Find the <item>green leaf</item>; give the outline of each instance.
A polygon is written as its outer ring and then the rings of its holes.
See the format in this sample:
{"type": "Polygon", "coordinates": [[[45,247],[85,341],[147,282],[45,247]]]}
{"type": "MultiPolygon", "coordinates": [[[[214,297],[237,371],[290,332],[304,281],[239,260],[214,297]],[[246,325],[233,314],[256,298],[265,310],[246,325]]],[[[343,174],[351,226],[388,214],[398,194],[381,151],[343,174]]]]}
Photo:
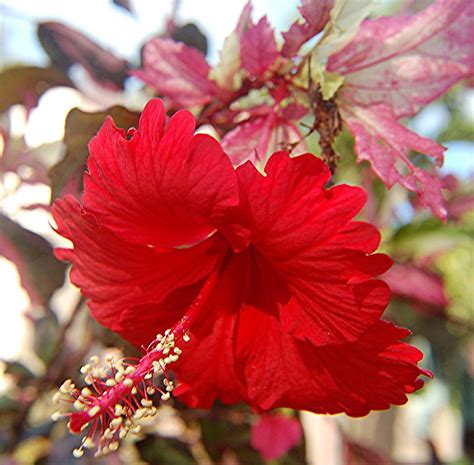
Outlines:
{"type": "Polygon", "coordinates": [[[183,442],[173,438],[164,438],[147,436],[144,440],[137,443],[136,444],[141,456],[147,463],[173,465],[197,465],[189,449],[188,445],[183,442]]]}
{"type": "Polygon", "coordinates": [[[35,329],[34,334],[34,350],[41,360],[46,363],[50,361],[55,350],[59,332],[59,323],[55,313],[51,310],[44,316],[33,320],[35,329]]]}
{"type": "Polygon", "coordinates": [[[461,226],[450,224],[445,224],[436,218],[430,218],[423,221],[415,222],[407,225],[399,229],[393,237],[392,249],[392,253],[398,257],[413,257],[417,258],[429,256],[445,252],[450,250],[462,243],[466,240],[466,232],[461,226]]]}
{"type": "Polygon", "coordinates": [[[237,33],[234,31],[225,39],[222,51],[220,53],[220,62],[209,72],[209,78],[214,80],[219,86],[232,91],[239,89],[242,83],[242,71],[240,67],[240,40],[237,33]]]}
{"type": "Polygon", "coordinates": [[[5,361],[5,373],[13,376],[16,380],[16,385],[22,385],[29,382],[34,379],[35,375],[30,369],[20,362],[16,361],[5,361]]]}
{"type": "Polygon", "coordinates": [[[370,13],[373,8],[374,4],[371,0],[360,0],[356,2],[352,0],[336,0],[335,4],[330,13],[330,19],[323,32],[322,38],[317,44],[314,49],[314,61],[325,61],[331,55],[342,49],[345,45],[349,43],[357,33],[361,23],[370,13]]]}
{"type": "Polygon", "coordinates": [[[323,66],[319,62],[313,61],[311,67],[312,77],[316,82],[320,84],[321,88],[321,92],[325,100],[330,100],[336,93],[343,84],[344,80],[344,76],[337,73],[333,73],[328,71],[325,71],[323,66]]]}
{"type": "Polygon", "coordinates": [[[474,324],[474,303],[472,287],[472,283],[474,283],[474,269],[472,264],[474,245],[474,241],[472,239],[461,244],[437,259],[436,264],[442,273],[444,283],[450,302],[447,309],[449,314],[460,320],[474,324]]]}

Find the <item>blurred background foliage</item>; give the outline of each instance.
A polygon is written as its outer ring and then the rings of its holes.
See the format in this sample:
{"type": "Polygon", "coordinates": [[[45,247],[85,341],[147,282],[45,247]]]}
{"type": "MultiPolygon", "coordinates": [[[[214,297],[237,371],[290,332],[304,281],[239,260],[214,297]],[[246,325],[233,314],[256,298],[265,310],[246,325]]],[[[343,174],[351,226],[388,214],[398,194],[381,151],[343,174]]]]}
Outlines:
{"type": "MultiPolygon", "coordinates": [[[[252,426],[259,420],[245,405],[227,407],[217,404],[210,411],[190,410],[175,400],[161,408],[158,417],[134,442],[125,442],[118,453],[98,460],[86,455],[80,460],[72,458],[71,451],[81,440],[67,433],[65,422],[53,423],[51,398],[56,388],[66,377],[76,378],[80,366],[87,356],[118,348],[130,356],[135,350],[91,319],[81,297],[68,281],[66,266],[53,258],[52,247],[61,243],[49,224],[49,203],[62,194],[80,192],[87,155],[87,144],[109,113],[120,127],[136,126],[139,110],[152,93],[127,74],[140,61],[141,43],[136,44],[134,57],[125,60],[75,27],[73,16],[68,24],[28,15],[28,9],[16,8],[15,1],[2,5],[2,48],[12,50],[22,22],[35,29],[37,44],[44,52],[40,60],[29,62],[8,53],[0,54],[0,200],[1,311],[0,414],[0,454],[2,464],[45,465],[76,463],[198,465],[264,464],[264,460],[252,445],[252,426]],[[65,130],[41,138],[58,117],[65,130]],[[67,99],[67,112],[57,101],[67,99]],[[35,125],[37,134],[27,130],[35,125]],[[18,288],[17,277],[26,294],[18,288]]],[[[388,191],[364,164],[356,165],[352,137],[344,131],[335,144],[341,158],[334,181],[361,185],[369,192],[369,202],[362,215],[383,230],[382,249],[393,257],[395,265],[386,277],[395,295],[386,316],[414,331],[412,341],[425,352],[424,365],[436,374],[423,391],[412,396],[408,405],[356,420],[341,416],[323,420],[302,415],[304,438],[284,455],[267,463],[283,465],[312,464],[315,456],[327,458],[316,465],[435,464],[466,465],[474,460],[474,310],[473,282],[474,219],[473,152],[474,94],[471,81],[458,85],[407,124],[447,145],[446,179],[449,219],[445,224],[417,206],[412,195],[397,186],[388,191]]],[[[212,20],[203,29],[181,18],[189,3],[184,2],[178,14],[177,3],[169,3],[157,24],[155,34],[169,36],[207,53],[212,44],[212,20]]],[[[115,1],[108,6],[139,22],[135,2],[115,1]]],[[[314,136],[308,142],[315,153],[320,151],[314,136]]],[[[394,2],[385,2],[386,11],[395,10],[394,2]]],[[[283,415],[296,418],[298,413],[284,411],[283,415]]],[[[84,5],[94,15],[92,2],[84,5]]]]}

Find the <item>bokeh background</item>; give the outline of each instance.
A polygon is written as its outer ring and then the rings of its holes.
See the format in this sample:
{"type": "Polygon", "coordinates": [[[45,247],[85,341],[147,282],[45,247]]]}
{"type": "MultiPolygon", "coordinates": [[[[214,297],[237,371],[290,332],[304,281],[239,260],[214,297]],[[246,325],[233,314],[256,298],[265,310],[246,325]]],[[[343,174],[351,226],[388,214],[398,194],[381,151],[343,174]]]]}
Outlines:
{"type": "MultiPolygon", "coordinates": [[[[77,370],[85,357],[117,347],[130,354],[134,350],[94,322],[77,290],[68,281],[66,267],[52,257],[52,247],[66,243],[53,232],[48,208],[53,197],[75,190],[73,175],[83,164],[75,158],[102,122],[105,112],[89,118],[80,112],[103,112],[116,104],[138,112],[153,94],[138,81],[128,77],[125,62],[138,67],[142,44],[155,35],[169,34],[169,18],[175,21],[174,39],[193,43],[205,51],[209,62],[214,65],[225,37],[232,31],[245,2],[192,1],[66,1],[4,0],[0,2],[0,454],[2,464],[57,464],[78,463],[70,453],[80,440],[67,434],[64,423],[53,424],[50,417],[54,409],[50,400],[56,386],[67,377],[77,378],[77,370]],[[60,55],[51,38],[51,20],[75,30],[79,52],[60,55]],[[89,45],[88,39],[111,54],[102,54],[89,45]],[[94,80],[88,69],[98,70],[94,80]]],[[[336,143],[342,158],[336,181],[364,185],[373,199],[364,215],[383,230],[382,249],[395,258],[396,265],[386,278],[395,294],[386,316],[413,331],[412,342],[425,352],[424,366],[434,372],[435,377],[405,405],[359,419],[300,414],[304,435],[300,443],[272,464],[344,465],[355,464],[467,465],[474,462],[474,189],[474,88],[465,81],[406,123],[420,134],[438,140],[448,148],[442,173],[447,176],[449,220],[444,224],[425,211],[417,211],[412,198],[403,189],[386,190],[363,166],[355,165],[351,136],[344,132],[336,143]]],[[[263,459],[251,445],[252,426],[258,419],[245,406],[227,407],[217,405],[209,412],[188,410],[176,402],[162,408],[158,418],[136,441],[124,444],[119,453],[101,460],[85,457],[79,462],[117,464],[263,464],[263,459]]],[[[254,0],[254,19],[266,14],[278,31],[286,30],[296,16],[296,1],[254,0]]],[[[428,1],[391,1],[378,1],[375,15],[425,7],[428,1]]]]}

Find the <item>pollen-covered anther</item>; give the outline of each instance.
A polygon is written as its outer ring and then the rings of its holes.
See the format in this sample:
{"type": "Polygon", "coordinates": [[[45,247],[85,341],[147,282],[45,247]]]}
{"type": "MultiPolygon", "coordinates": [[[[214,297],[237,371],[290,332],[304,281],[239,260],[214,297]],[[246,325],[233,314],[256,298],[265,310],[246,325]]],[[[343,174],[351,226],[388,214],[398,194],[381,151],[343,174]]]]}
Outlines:
{"type": "Polygon", "coordinates": [[[132,428],[130,428],[130,432],[134,434],[138,434],[142,429],[141,425],[137,425],[132,428]]]}
{"type": "Polygon", "coordinates": [[[53,396],[52,400],[55,405],[59,404],[61,400],[62,394],[60,391],[57,391],[53,396]]]}
{"type": "Polygon", "coordinates": [[[110,443],[109,447],[110,451],[112,451],[113,452],[118,450],[119,446],[119,442],[117,441],[110,443]]]}
{"type": "Polygon", "coordinates": [[[154,387],[150,386],[148,386],[146,390],[147,394],[150,395],[154,395],[156,393],[156,389],[154,387]]]}
{"type": "Polygon", "coordinates": [[[141,405],[144,407],[150,407],[154,404],[153,403],[151,400],[147,399],[142,399],[141,401],[141,405]]]}
{"type": "Polygon", "coordinates": [[[122,424],[123,423],[123,419],[121,416],[115,418],[110,422],[110,426],[113,430],[117,430],[122,424]]]}
{"type": "Polygon", "coordinates": [[[96,446],[93,440],[89,437],[85,437],[82,442],[84,448],[88,449],[92,449],[96,446]]]}
{"type": "Polygon", "coordinates": [[[141,430],[141,423],[144,419],[154,417],[158,410],[151,397],[157,393],[163,401],[169,400],[175,385],[167,373],[167,365],[176,362],[183,352],[176,344],[179,338],[185,339],[183,331],[178,338],[168,329],[163,335],[158,335],[147,348],[145,354],[140,361],[134,363],[123,359],[118,359],[110,354],[106,356],[102,365],[97,356],[91,357],[89,362],[81,367],[86,386],[81,389],[77,388],[70,379],[65,381],[53,398],[53,402],[61,408],[53,416],[54,420],[64,416],[69,416],[68,428],[75,435],[86,431],[82,445],[74,451],[74,456],[81,457],[85,449],[97,448],[95,457],[106,455],[117,450],[119,446],[119,441],[129,434],[138,434],[141,430]],[[153,378],[164,376],[161,388],[153,378]],[[61,407],[64,403],[68,408],[68,413],[62,413],[61,407]]]}
{"type": "Polygon", "coordinates": [[[73,455],[75,458],[79,458],[83,456],[84,452],[82,448],[77,448],[73,450],[73,455]]]}
{"type": "Polygon", "coordinates": [[[80,371],[83,375],[84,374],[88,373],[91,369],[91,365],[90,364],[87,364],[83,365],[80,369],[80,371]]]}
{"type": "Polygon", "coordinates": [[[79,400],[77,400],[73,402],[73,406],[75,410],[79,411],[83,411],[86,407],[83,401],[79,400]]]}
{"type": "Polygon", "coordinates": [[[162,374],[163,373],[164,365],[163,363],[160,363],[160,361],[153,361],[152,366],[155,374],[158,375],[162,374]]]}
{"type": "Polygon", "coordinates": [[[146,409],[137,409],[134,414],[133,419],[136,420],[140,420],[145,414],[146,416],[146,409]]]}
{"type": "Polygon", "coordinates": [[[71,379],[66,379],[60,387],[59,391],[63,394],[72,394],[72,393],[74,389],[75,385],[73,384],[71,379]]]}
{"type": "MultiPolygon", "coordinates": [[[[88,423],[83,424],[80,430],[80,432],[84,432],[89,426],[89,422],[86,422],[88,423]]],[[[69,424],[68,425],[69,427],[69,424]]]]}
{"type": "Polygon", "coordinates": [[[165,387],[167,392],[172,392],[174,388],[174,382],[166,378],[163,381],[163,383],[165,387]]]}

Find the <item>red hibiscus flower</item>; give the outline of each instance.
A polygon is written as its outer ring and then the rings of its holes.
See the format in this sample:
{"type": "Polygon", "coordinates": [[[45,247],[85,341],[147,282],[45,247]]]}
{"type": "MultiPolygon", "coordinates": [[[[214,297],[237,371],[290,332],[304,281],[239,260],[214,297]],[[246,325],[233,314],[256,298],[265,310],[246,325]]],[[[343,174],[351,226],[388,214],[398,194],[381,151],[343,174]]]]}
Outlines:
{"type": "Polygon", "coordinates": [[[142,348],[154,341],[136,369],[124,369],[107,385],[114,388],[105,396],[93,396],[86,392],[85,412],[73,414],[71,429],[78,430],[93,417],[103,414],[133,387],[147,394],[139,385],[157,362],[156,348],[166,355],[176,341],[190,336],[190,342],[160,363],[177,362],[172,366],[179,384],[176,394],[189,406],[209,408],[217,397],[228,404],[244,400],[258,412],[284,406],[324,413],[344,412],[356,417],[406,401],[406,394],[421,387],[417,363],[423,355],[416,349],[400,341],[409,332],[379,319],[389,301],[389,286],[373,277],[386,271],[392,262],[385,254],[373,254],[381,237],[372,225],[352,220],[367,200],[363,189],[342,185],[326,189],[330,174],[325,164],[310,154],[291,159],[284,151],[271,156],[262,175],[249,161],[235,170],[217,141],[206,135],[194,135],[195,122],[190,112],[180,111],[167,121],[161,101],[153,100],[145,108],[137,131],[119,130],[109,118],[91,143],[82,207],[72,196],[56,202],[53,211],[59,233],[72,241],[74,249],[57,249],[58,258],[72,262],[71,280],[81,289],[96,320],[142,348]],[[164,338],[154,339],[168,328],[164,338]]]}

